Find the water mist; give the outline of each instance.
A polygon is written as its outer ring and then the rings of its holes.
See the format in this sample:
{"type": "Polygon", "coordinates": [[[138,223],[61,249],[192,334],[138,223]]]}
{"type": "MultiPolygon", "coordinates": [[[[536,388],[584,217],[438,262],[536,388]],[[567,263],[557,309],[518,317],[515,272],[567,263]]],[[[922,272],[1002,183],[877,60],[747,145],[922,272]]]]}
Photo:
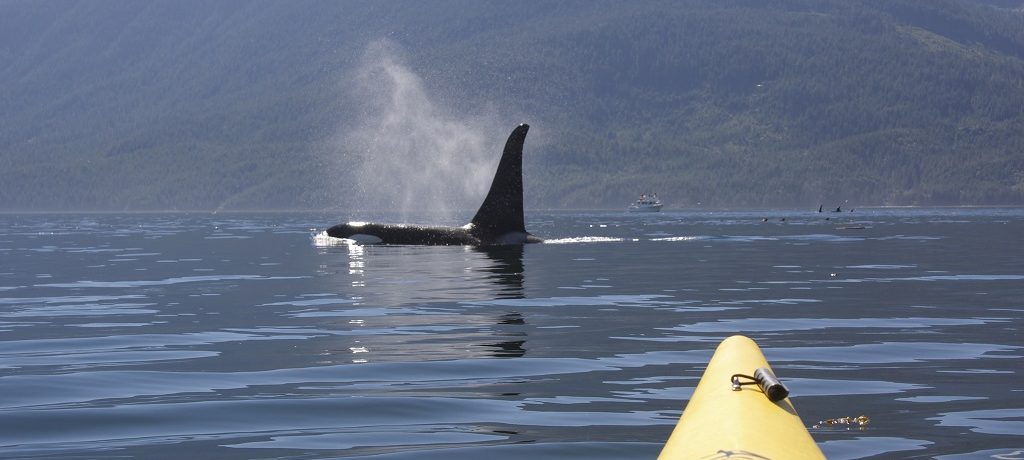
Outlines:
{"type": "Polygon", "coordinates": [[[446,223],[467,222],[486,194],[495,170],[505,138],[515,122],[499,123],[496,116],[476,114],[455,115],[432,100],[421,78],[406,66],[395,45],[385,40],[369,45],[353,78],[346,81],[359,110],[349,116],[355,121],[343,130],[339,146],[346,151],[344,167],[351,173],[358,198],[350,203],[356,210],[399,217],[403,222],[446,223]]]}

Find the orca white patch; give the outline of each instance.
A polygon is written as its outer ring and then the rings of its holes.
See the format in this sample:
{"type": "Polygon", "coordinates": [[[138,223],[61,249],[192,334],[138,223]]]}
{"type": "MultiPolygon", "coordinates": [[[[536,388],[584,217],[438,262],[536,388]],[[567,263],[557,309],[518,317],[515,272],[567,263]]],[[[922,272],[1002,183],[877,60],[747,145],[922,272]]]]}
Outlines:
{"type": "Polygon", "coordinates": [[[374,235],[366,234],[353,234],[346,238],[354,241],[358,244],[369,245],[378,244],[383,241],[381,238],[374,235]]]}

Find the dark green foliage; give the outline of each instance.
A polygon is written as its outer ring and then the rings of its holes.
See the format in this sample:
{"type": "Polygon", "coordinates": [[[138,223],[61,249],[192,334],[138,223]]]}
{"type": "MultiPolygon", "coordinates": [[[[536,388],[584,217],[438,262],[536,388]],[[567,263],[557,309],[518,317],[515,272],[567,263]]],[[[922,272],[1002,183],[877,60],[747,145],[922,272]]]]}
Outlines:
{"type": "Polygon", "coordinates": [[[332,208],[350,205],[338,197],[353,188],[344,149],[333,141],[340,128],[359,122],[365,109],[346,94],[352,73],[368,43],[387,38],[406,54],[407,65],[422,78],[430,94],[453,113],[473,113],[492,106],[510,123],[526,121],[533,125],[525,166],[528,207],[623,207],[640,192],[654,190],[671,206],[833,206],[837,204],[1024,204],[1024,11],[1016,0],[782,0],[481,2],[477,1],[72,1],[0,0],[0,210],[65,209],[177,209],[332,208]]]}

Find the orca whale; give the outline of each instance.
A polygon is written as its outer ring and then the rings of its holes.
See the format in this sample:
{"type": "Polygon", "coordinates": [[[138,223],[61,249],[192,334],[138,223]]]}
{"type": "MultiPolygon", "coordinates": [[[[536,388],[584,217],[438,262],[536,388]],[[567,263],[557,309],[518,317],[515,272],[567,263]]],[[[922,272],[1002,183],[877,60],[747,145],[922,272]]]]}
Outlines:
{"type": "Polygon", "coordinates": [[[386,224],[355,222],[338,224],[327,229],[327,234],[332,237],[349,239],[361,244],[425,245],[469,245],[473,246],[514,245],[543,242],[525,230],[523,206],[522,151],[529,125],[521,123],[509,136],[489,191],[477,212],[469,224],[459,227],[426,226],[406,224],[386,224]]]}

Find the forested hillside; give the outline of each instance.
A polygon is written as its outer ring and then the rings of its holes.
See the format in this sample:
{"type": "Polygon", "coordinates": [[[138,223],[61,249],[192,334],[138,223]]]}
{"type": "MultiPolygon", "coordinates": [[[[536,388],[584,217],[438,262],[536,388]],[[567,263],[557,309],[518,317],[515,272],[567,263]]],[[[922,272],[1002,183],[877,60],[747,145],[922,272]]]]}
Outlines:
{"type": "Polygon", "coordinates": [[[476,206],[505,137],[517,122],[532,124],[524,167],[529,207],[620,208],[642,191],[657,191],[669,207],[873,205],[1024,204],[1024,2],[1015,0],[866,0],[548,1],[526,2],[472,1],[92,1],[0,0],[0,210],[339,209],[388,206],[403,200],[387,191],[406,188],[406,204],[424,208],[423,197],[442,197],[449,206],[476,206]],[[472,177],[473,186],[448,193],[423,190],[434,182],[415,176],[437,177],[444,186],[472,177]]]}

